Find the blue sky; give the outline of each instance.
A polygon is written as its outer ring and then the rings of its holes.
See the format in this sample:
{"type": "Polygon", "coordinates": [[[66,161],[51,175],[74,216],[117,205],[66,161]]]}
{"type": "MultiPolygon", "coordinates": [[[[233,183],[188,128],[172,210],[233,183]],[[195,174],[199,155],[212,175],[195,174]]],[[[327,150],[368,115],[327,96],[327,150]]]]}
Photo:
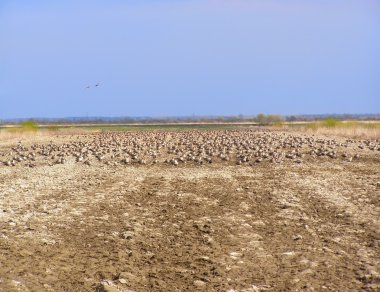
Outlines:
{"type": "Polygon", "coordinates": [[[0,5],[0,118],[91,116],[173,116],[196,115],[252,115],[260,112],[286,114],[346,113],[380,113],[380,1],[374,0],[261,0],[188,0],[124,1],[118,0],[51,1],[1,0],[0,5]],[[99,82],[100,87],[92,87],[99,82]]]}

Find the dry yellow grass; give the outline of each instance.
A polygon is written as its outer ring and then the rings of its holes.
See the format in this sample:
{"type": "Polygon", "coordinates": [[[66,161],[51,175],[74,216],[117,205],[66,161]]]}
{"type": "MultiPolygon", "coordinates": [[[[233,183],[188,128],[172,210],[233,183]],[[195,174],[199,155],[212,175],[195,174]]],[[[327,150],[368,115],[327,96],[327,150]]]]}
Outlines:
{"type": "Polygon", "coordinates": [[[380,139],[380,123],[375,121],[364,122],[350,121],[344,122],[338,121],[334,123],[330,122],[323,121],[321,122],[315,122],[309,123],[292,128],[293,130],[297,131],[301,131],[312,134],[316,134],[336,136],[351,138],[360,139],[369,139],[373,140],[380,139]]]}
{"type": "Polygon", "coordinates": [[[355,127],[353,128],[343,128],[340,127],[336,128],[319,128],[315,131],[314,132],[318,134],[340,136],[352,138],[369,139],[373,140],[376,139],[380,139],[380,129],[376,128],[355,127]]]}
{"type": "Polygon", "coordinates": [[[58,135],[76,135],[94,132],[94,130],[90,130],[79,128],[66,128],[50,127],[42,129],[30,130],[26,130],[22,128],[17,127],[12,127],[8,128],[0,129],[0,141],[18,140],[25,139],[33,139],[37,140],[41,137],[51,136],[58,135]]]}

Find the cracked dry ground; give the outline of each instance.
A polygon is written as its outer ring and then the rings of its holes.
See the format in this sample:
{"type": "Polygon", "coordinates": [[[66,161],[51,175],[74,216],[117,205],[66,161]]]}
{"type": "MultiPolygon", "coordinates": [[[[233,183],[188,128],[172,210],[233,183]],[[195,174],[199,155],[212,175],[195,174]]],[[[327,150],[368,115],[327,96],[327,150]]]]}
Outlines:
{"type": "Polygon", "coordinates": [[[380,194],[376,184],[379,179],[379,158],[373,155],[354,163],[339,161],[310,161],[299,165],[288,163],[279,165],[263,163],[255,166],[210,165],[204,166],[90,166],[70,164],[32,168],[0,168],[1,217],[0,256],[0,291],[252,291],[317,290],[334,291],[361,290],[378,291],[379,285],[379,220],[380,194]]]}

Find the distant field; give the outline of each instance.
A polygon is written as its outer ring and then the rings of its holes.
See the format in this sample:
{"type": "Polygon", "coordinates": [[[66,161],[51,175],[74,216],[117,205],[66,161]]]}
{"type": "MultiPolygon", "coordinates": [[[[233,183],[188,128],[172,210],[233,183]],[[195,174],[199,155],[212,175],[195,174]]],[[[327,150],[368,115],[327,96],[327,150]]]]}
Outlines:
{"type": "Polygon", "coordinates": [[[79,128],[87,130],[113,131],[140,131],[163,130],[192,130],[197,129],[201,130],[222,129],[232,129],[242,127],[246,127],[250,125],[244,124],[161,124],[153,125],[147,124],[149,125],[96,125],[78,126],[79,128]]]}
{"type": "MultiPolygon", "coordinates": [[[[140,131],[163,130],[177,131],[190,130],[199,129],[197,130],[230,129],[245,128],[259,125],[252,123],[194,123],[188,124],[183,124],[88,124],[66,125],[39,125],[33,130],[46,131],[59,131],[66,132],[82,130],[87,131],[140,131]]],[[[18,125],[8,125],[4,126],[0,126],[0,131],[7,132],[23,132],[24,130],[22,126],[18,125]]]]}
{"type": "Polygon", "coordinates": [[[54,132],[64,134],[76,134],[86,132],[131,131],[148,131],[161,130],[175,131],[200,130],[220,130],[245,129],[253,127],[259,127],[263,126],[272,129],[286,129],[290,131],[297,131],[311,133],[357,138],[380,139],[380,121],[342,121],[330,119],[320,121],[279,122],[269,125],[262,125],[252,122],[234,122],[226,123],[204,122],[185,123],[135,124],[65,124],[59,125],[55,124],[49,125],[36,125],[32,127],[29,125],[26,127],[22,125],[4,125],[0,126],[0,133],[4,136],[23,133],[34,132],[38,131],[40,135],[47,132],[54,132]]]}

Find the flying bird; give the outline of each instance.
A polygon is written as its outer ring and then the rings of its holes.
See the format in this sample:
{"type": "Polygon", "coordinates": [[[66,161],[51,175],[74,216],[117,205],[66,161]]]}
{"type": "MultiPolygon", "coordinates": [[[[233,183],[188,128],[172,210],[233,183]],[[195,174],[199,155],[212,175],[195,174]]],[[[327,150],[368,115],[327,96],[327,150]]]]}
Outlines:
{"type": "MultiPolygon", "coordinates": [[[[93,87],[98,87],[100,84],[101,83],[96,83],[93,87]]],[[[92,87],[90,85],[89,85],[85,87],[85,89],[89,89],[92,87]]]]}

